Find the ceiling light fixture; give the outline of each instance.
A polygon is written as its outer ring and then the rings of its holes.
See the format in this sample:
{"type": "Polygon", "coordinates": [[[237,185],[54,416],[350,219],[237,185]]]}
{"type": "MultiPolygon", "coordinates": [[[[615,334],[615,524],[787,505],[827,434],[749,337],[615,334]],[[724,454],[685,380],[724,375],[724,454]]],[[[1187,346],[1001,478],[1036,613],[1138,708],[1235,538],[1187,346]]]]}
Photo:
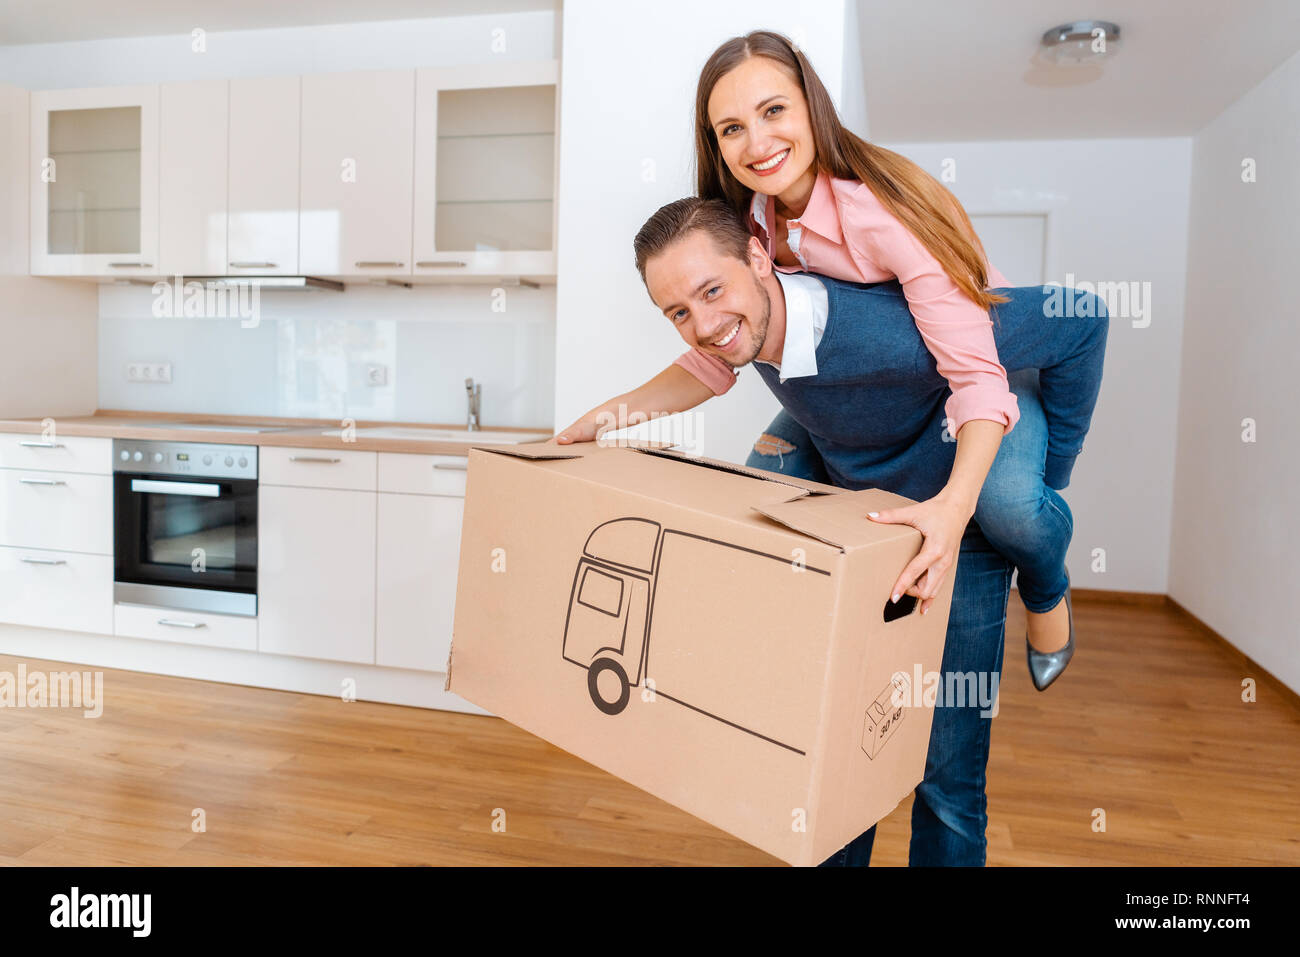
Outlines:
{"type": "Polygon", "coordinates": [[[1066,66],[1094,63],[1116,52],[1119,48],[1120,28],[1114,23],[1098,20],[1083,20],[1057,26],[1045,32],[1040,41],[1044,58],[1053,63],[1066,66]]]}

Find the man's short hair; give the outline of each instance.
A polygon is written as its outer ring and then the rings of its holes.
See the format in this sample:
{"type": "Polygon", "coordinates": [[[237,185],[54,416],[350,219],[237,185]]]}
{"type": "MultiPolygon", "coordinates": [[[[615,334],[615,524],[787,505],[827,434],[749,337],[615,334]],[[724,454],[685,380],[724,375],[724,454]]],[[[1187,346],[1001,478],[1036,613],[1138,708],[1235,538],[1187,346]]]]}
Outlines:
{"type": "Polygon", "coordinates": [[[687,197],[665,205],[655,212],[640,229],[634,240],[636,266],[644,283],[647,260],[695,230],[705,230],[723,254],[747,261],[750,233],[735,211],[722,200],[687,197]]]}

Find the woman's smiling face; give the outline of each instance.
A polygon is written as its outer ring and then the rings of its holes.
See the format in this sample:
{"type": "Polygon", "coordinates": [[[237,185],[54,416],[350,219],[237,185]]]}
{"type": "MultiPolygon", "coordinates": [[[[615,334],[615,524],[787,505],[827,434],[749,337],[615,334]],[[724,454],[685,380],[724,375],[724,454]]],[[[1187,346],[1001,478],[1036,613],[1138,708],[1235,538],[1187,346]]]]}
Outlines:
{"type": "Polygon", "coordinates": [[[732,175],[747,188],[766,195],[806,196],[816,176],[814,139],[806,99],[797,81],[773,60],[762,56],[751,56],[717,81],[709,97],[708,114],[722,156],[732,175]]]}

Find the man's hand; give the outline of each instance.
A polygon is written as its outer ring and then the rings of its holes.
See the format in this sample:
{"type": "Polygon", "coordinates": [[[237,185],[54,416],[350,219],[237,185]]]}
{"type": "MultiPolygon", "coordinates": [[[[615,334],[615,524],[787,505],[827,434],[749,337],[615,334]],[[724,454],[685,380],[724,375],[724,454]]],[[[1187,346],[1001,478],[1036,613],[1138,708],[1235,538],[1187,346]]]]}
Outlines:
{"type": "Polygon", "coordinates": [[[868,517],[879,523],[908,525],[923,533],[922,548],[905,568],[891,591],[891,600],[897,600],[903,593],[921,599],[921,613],[925,614],[939,593],[945,574],[956,565],[962,537],[974,510],[958,499],[940,494],[934,498],[912,505],[868,513],[868,517]]]}
{"type": "Polygon", "coordinates": [[[595,416],[589,413],[552,438],[559,444],[571,444],[577,442],[583,442],[594,441],[597,437],[598,426],[595,416]]]}

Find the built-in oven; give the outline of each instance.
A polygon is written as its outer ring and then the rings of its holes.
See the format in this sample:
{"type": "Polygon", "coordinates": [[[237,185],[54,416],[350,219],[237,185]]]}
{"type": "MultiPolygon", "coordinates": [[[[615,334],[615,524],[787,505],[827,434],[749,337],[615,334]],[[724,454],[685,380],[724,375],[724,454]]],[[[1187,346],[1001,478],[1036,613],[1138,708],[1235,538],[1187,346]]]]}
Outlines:
{"type": "Polygon", "coordinates": [[[144,440],[117,439],[113,441],[115,601],[247,616],[257,615],[257,551],[258,460],[256,446],[144,440]]]}

